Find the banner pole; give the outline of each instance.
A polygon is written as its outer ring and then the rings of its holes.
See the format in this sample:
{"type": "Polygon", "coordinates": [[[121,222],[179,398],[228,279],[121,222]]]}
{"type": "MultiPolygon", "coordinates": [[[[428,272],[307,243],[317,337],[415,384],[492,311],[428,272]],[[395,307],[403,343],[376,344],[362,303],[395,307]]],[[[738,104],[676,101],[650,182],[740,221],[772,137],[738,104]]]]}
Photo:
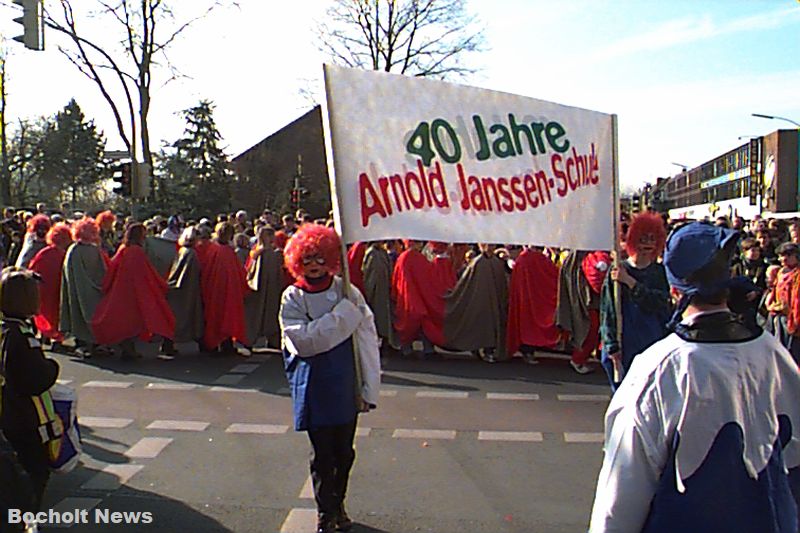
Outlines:
{"type": "MultiPolygon", "coordinates": [[[[619,269],[620,265],[619,257],[620,239],[619,229],[620,223],[619,180],[618,141],[618,118],[616,114],[612,114],[611,118],[612,134],[612,175],[613,185],[612,189],[613,205],[613,239],[614,247],[612,254],[615,269],[619,269]]],[[[622,346],[622,293],[619,282],[613,282],[612,288],[613,292],[617,344],[621,354],[622,346]]],[[[624,370],[620,360],[612,358],[614,383],[620,383],[624,377],[624,370]]]]}
{"type": "MultiPolygon", "coordinates": [[[[340,236],[343,289],[343,296],[353,300],[346,244],[341,205],[341,195],[338,190],[338,183],[336,179],[334,162],[335,154],[335,149],[330,120],[330,109],[328,105],[330,94],[330,84],[327,67],[323,64],[323,74],[325,90],[325,96],[321,105],[321,114],[326,152],[326,156],[335,227],[340,236]]],[[[363,383],[362,371],[357,340],[357,335],[353,334],[352,339],[353,353],[354,357],[356,398],[360,400],[363,383]]]]}

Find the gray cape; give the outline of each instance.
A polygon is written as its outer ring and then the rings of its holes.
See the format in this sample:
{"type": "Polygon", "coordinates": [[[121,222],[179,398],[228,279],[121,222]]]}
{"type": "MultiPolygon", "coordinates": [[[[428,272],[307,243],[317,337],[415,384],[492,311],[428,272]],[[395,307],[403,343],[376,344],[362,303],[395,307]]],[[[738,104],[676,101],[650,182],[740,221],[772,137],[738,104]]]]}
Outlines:
{"type": "Polygon", "coordinates": [[[61,296],[59,328],[62,333],[74,335],[76,339],[88,343],[95,343],[90,324],[96,308],[102,297],[102,283],[107,269],[100,248],[90,244],[74,243],[69,248],[65,256],[61,288],[61,296]]]}
{"type": "Polygon", "coordinates": [[[366,301],[373,313],[378,336],[391,342],[393,338],[391,296],[391,284],[392,266],[388,253],[383,247],[373,244],[367,248],[363,261],[363,278],[364,294],[366,301]]]}
{"type": "Polygon", "coordinates": [[[484,348],[495,348],[495,357],[506,358],[506,328],[508,304],[508,280],[503,261],[494,256],[489,257],[480,254],[468,265],[452,291],[445,296],[444,336],[448,348],[463,351],[472,351],[484,348]]]}
{"type": "Polygon", "coordinates": [[[168,287],[167,300],[176,319],[174,342],[200,341],[204,332],[204,318],[202,304],[200,280],[200,266],[195,252],[192,248],[182,247],[178,253],[177,259],[169,273],[167,281],[168,287]]]}
{"type": "Polygon", "coordinates": [[[147,236],[143,247],[151,264],[163,279],[167,279],[172,267],[176,260],[178,255],[178,250],[176,242],[153,236],[147,236]]]}
{"type": "Polygon", "coordinates": [[[25,238],[22,248],[15,264],[17,267],[28,268],[30,262],[38,252],[47,246],[46,241],[42,240],[25,238]]]}
{"type": "Polygon", "coordinates": [[[584,251],[570,251],[560,268],[557,306],[556,311],[556,326],[570,333],[570,343],[575,347],[581,347],[588,334],[590,327],[589,308],[592,297],[592,291],[588,281],[582,271],[582,263],[588,252],[584,251]]]}
{"type": "Polygon", "coordinates": [[[245,317],[247,328],[247,338],[254,344],[259,339],[264,337],[272,347],[280,347],[280,328],[278,319],[281,302],[281,296],[286,285],[283,267],[283,255],[280,251],[265,249],[252,264],[247,272],[248,284],[252,290],[245,296],[245,317]]]}

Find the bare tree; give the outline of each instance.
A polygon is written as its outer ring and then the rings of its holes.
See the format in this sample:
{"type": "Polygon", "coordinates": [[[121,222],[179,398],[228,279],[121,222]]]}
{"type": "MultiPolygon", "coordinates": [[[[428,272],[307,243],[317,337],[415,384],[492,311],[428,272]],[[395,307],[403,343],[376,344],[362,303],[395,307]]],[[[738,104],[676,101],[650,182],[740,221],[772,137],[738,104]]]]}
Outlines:
{"type": "Polygon", "coordinates": [[[467,12],[464,0],[335,0],[326,13],[326,18],[316,24],[318,48],[336,63],[350,67],[438,78],[463,77],[477,70],[466,66],[463,60],[467,54],[485,50],[485,37],[476,17],[467,12]]]}
{"type": "Polygon", "coordinates": [[[179,22],[167,0],[94,0],[97,9],[89,14],[95,24],[108,27],[109,22],[119,28],[118,41],[110,43],[100,42],[89,36],[84,28],[79,28],[72,0],[59,0],[60,9],[58,13],[46,12],[46,22],[49,27],[67,36],[69,44],[57,47],[79,71],[94,82],[113,114],[120,138],[136,161],[141,148],[141,160],[153,167],[153,157],[148,120],[152,97],[153,67],[164,65],[169,71],[165,84],[178,77],[179,73],[170,62],[167,53],[168,47],[195,22],[224,4],[237,5],[234,1],[215,0],[203,7],[197,15],[183,22],[179,22]]]}

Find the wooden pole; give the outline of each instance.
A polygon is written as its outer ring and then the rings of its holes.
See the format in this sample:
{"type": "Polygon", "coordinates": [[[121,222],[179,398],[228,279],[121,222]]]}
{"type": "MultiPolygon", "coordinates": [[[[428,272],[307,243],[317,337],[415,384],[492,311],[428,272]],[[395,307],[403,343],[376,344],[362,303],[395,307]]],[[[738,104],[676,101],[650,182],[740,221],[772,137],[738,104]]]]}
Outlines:
{"type": "MultiPolygon", "coordinates": [[[[613,187],[612,191],[613,203],[613,220],[614,250],[612,251],[614,264],[614,268],[620,268],[619,253],[620,244],[619,227],[620,214],[619,199],[618,128],[618,117],[614,113],[611,118],[612,132],[612,173],[613,187]]],[[[619,282],[612,281],[616,328],[616,336],[617,344],[621,354],[622,346],[622,293],[619,282]]],[[[612,359],[614,379],[615,383],[621,382],[624,377],[624,370],[620,360],[612,359]]]]}

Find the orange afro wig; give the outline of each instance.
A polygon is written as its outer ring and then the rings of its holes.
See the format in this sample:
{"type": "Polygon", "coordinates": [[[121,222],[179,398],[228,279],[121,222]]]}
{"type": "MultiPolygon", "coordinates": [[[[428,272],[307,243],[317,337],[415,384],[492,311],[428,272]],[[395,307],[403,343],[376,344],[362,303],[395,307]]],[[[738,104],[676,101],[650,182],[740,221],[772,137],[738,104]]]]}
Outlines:
{"type": "Polygon", "coordinates": [[[659,214],[647,211],[635,215],[629,226],[625,240],[625,246],[626,250],[629,255],[637,255],[636,247],[642,236],[649,234],[655,236],[655,255],[658,256],[662,255],[664,249],[666,238],[666,230],[663,219],[659,214]]]}
{"type": "Polygon", "coordinates": [[[112,211],[108,210],[99,213],[96,217],[96,222],[99,227],[103,227],[106,223],[110,222],[112,225],[116,221],[116,217],[112,211]]]}
{"type": "Polygon", "coordinates": [[[48,245],[54,245],[60,248],[66,248],[72,241],[72,236],[70,226],[64,223],[58,223],[53,225],[47,234],[46,238],[48,245]]]}
{"type": "Polygon", "coordinates": [[[288,235],[284,231],[280,230],[275,232],[273,242],[276,249],[283,250],[286,246],[288,239],[288,235]]]}
{"type": "Polygon", "coordinates": [[[99,244],[100,240],[99,231],[99,227],[96,221],[90,217],[85,217],[74,224],[72,230],[73,240],[83,243],[94,244],[99,244]]]}
{"type": "Polygon", "coordinates": [[[51,226],[51,222],[48,216],[43,214],[39,214],[32,217],[27,221],[27,233],[35,233],[43,237],[46,235],[51,226]]]}
{"type": "Polygon", "coordinates": [[[303,258],[316,255],[321,256],[325,261],[325,269],[331,274],[338,274],[341,263],[341,242],[337,233],[331,228],[315,224],[303,224],[289,240],[284,251],[285,265],[290,274],[297,279],[303,277],[303,258]]]}

